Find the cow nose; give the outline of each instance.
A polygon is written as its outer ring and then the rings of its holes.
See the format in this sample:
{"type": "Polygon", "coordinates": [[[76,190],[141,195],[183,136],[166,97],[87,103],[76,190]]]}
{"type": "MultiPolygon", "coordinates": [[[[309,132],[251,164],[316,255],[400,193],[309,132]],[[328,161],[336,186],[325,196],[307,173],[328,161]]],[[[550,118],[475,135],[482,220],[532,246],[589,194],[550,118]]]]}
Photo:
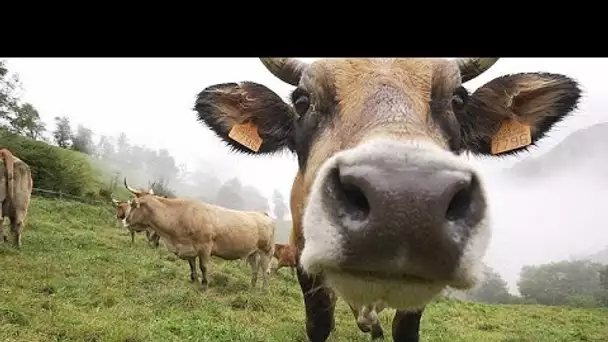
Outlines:
{"type": "Polygon", "coordinates": [[[383,267],[392,272],[406,267],[415,272],[428,272],[421,269],[433,269],[436,274],[431,276],[448,275],[455,267],[471,232],[484,216],[485,201],[478,177],[474,172],[454,162],[453,158],[441,159],[446,153],[433,156],[432,152],[406,147],[387,146],[383,152],[374,154],[364,153],[354,154],[346,158],[338,159],[326,179],[324,201],[328,216],[340,230],[347,253],[344,265],[356,264],[358,269],[365,268],[376,270],[383,267]],[[393,264],[395,260],[402,260],[398,268],[393,264]]]}
{"type": "Polygon", "coordinates": [[[373,228],[369,223],[368,219],[372,214],[377,218],[384,218],[389,220],[394,216],[400,216],[403,211],[416,212],[426,217],[432,216],[434,220],[441,219],[447,222],[452,221],[465,220],[473,213],[469,209],[481,198],[475,193],[479,191],[478,181],[472,172],[448,170],[427,171],[423,170],[414,171],[383,168],[372,164],[360,164],[340,167],[336,169],[333,180],[336,192],[336,204],[339,208],[340,218],[344,227],[352,230],[373,228]]]}

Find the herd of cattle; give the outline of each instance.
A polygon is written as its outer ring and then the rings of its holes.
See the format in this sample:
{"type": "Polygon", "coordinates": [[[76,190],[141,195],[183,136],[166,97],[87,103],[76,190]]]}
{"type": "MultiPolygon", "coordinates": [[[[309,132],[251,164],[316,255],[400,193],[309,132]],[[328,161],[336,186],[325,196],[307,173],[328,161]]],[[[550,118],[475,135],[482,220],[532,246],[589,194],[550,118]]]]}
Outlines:
{"type": "MultiPolygon", "coordinates": [[[[194,106],[198,120],[236,151],[252,155],[266,155],[285,150],[297,155],[299,169],[293,180],[290,201],[293,225],[289,245],[274,244],[275,226],[271,217],[263,212],[239,211],[191,200],[157,196],[150,190],[135,189],[123,183],[133,196],[127,202],[114,201],[116,216],[130,230],[133,242],[135,232],[145,232],[151,245],[158,247],[161,238],[167,249],[189,263],[192,281],[198,280],[196,261],[198,257],[202,285],[207,283],[207,266],[211,255],[228,260],[244,259],[252,266],[251,285],[255,286],[260,270],[263,275],[263,289],[267,288],[272,256],[296,273],[303,295],[308,339],[313,342],[326,341],[334,327],[334,311],[337,294],[347,301],[361,331],[371,333],[372,339],[384,336],[377,314],[387,306],[396,309],[391,328],[394,342],[419,342],[420,321],[426,304],[445,288],[470,289],[481,281],[483,260],[491,235],[491,221],[482,176],[461,154],[499,157],[524,152],[576,109],[582,96],[579,84],[567,75],[533,72],[506,75],[492,79],[471,93],[462,85],[488,70],[499,58],[423,59],[392,58],[374,59],[322,59],[310,64],[292,58],[261,58],[262,63],[274,76],[295,87],[288,102],[264,85],[248,81],[210,85],[197,95],[194,106]]],[[[10,218],[16,248],[21,246],[21,229],[31,195],[32,183],[28,166],[6,150],[0,150],[5,168],[1,190],[2,216],[10,218]]]]}
{"type": "Polygon", "coordinates": [[[132,198],[127,201],[112,200],[116,210],[116,216],[131,233],[132,243],[136,232],[146,232],[147,239],[154,247],[158,247],[161,237],[168,250],[189,263],[191,281],[197,281],[196,261],[198,257],[202,285],[208,285],[207,268],[211,255],[226,260],[245,259],[251,267],[251,286],[256,286],[258,274],[262,271],[263,279],[263,290],[267,289],[270,270],[270,262],[273,256],[277,257],[279,268],[285,266],[295,267],[295,253],[289,245],[275,244],[275,222],[268,214],[263,212],[234,210],[194,200],[156,196],[153,191],[153,186],[146,190],[140,190],[129,186],[125,178],[124,185],[132,194],[132,198]]]}

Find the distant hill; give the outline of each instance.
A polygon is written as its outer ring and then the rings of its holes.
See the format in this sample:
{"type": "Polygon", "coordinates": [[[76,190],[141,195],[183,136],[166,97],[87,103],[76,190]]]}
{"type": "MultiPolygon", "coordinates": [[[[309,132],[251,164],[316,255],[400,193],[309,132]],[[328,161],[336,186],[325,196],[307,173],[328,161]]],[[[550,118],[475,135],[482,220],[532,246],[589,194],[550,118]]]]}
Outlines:
{"type": "Polygon", "coordinates": [[[514,176],[521,177],[531,177],[548,176],[565,171],[565,169],[584,168],[589,172],[608,178],[608,123],[599,123],[589,127],[578,130],[572,133],[549,151],[539,156],[525,158],[517,162],[509,169],[505,171],[514,176]]]}
{"type": "Polygon", "coordinates": [[[573,257],[573,259],[585,259],[589,260],[603,264],[608,265],[608,244],[607,246],[600,250],[596,252],[590,254],[584,255],[578,255],[573,257]]]}

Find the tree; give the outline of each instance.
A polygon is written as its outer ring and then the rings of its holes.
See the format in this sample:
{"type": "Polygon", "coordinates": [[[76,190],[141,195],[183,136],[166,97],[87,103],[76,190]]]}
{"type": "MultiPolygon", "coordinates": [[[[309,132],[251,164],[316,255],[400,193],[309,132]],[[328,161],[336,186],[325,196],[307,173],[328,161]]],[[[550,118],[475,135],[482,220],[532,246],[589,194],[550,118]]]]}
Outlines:
{"type": "Polygon", "coordinates": [[[287,213],[287,206],[285,202],[284,198],[281,192],[277,189],[275,189],[273,193],[272,201],[273,203],[273,211],[275,215],[278,220],[283,220],[283,219],[287,213]]]}
{"type": "Polygon", "coordinates": [[[241,195],[245,203],[244,210],[268,212],[270,211],[268,200],[258,191],[258,189],[253,186],[243,186],[241,191],[241,195]]]}
{"type": "Polygon", "coordinates": [[[8,120],[10,114],[14,113],[17,109],[19,99],[18,92],[21,88],[21,84],[17,73],[10,76],[5,61],[0,61],[0,119],[8,120]]]}
{"type": "Polygon", "coordinates": [[[147,160],[148,172],[152,175],[153,179],[163,179],[169,182],[175,180],[179,171],[176,165],[174,158],[167,149],[161,149],[156,153],[150,154],[151,159],[147,160]]]}
{"type": "Polygon", "coordinates": [[[127,136],[125,132],[120,132],[117,137],[116,140],[116,153],[119,160],[123,160],[124,161],[129,160],[131,147],[127,136]]]}
{"type": "Polygon", "coordinates": [[[92,130],[80,124],[77,129],[77,132],[71,137],[72,143],[71,149],[87,154],[92,154],[94,151],[93,134],[92,130]]]}
{"type": "Polygon", "coordinates": [[[71,138],[72,140],[72,133],[69,119],[65,116],[61,117],[55,117],[55,123],[56,127],[52,134],[55,141],[58,146],[64,148],[69,148],[72,143],[71,138]]]}
{"type": "Polygon", "coordinates": [[[499,304],[497,303],[509,303],[511,299],[510,293],[508,292],[507,283],[500,275],[489,266],[485,265],[484,270],[484,279],[482,283],[467,293],[467,297],[473,300],[482,302],[499,304]]]}
{"type": "Polygon", "coordinates": [[[7,118],[11,126],[14,133],[36,140],[40,139],[46,130],[45,124],[41,120],[39,113],[30,103],[24,103],[24,104],[16,107],[12,114],[8,114],[7,118]]]}
{"type": "Polygon", "coordinates": [[[155,195],[160,196],[165,196],[171,198],[176,198],[175,194],[173,190],[169,188],[169,184],[163,179],[159,179],[157,180],[149,183],[148,187],[152,189],[155,195]]]}
{"type": "Polygon", "coordinates": [[[608,290],[608,264],[601,267],[600,272],[600,285],[601,285],[603,289],[608,290]]]}
{"type": "Polygon", "coordinates": [[[100,135],[99,141],[97,145],[97,151],[99,155],[105,158],[111,158],[116,152],[113,144],[110,137],[104,135],[100,135]]]}
{"type": "Polygon", "coordinates": [[[218,191],[215,203],[220,206],[237,210],[245,210],[245,202],[242,196],[242,186],[240,182],[237,178],[232,178],[234,179],[229,180],[222,185],[218,191]]]}
{"type": "Polygon", "coordinates": [[[188,175],[186,182],[189,185],[182,191],[186,194],[207,203],[217,204],[218,193],[221,186],[220,180],[210,171],[203,169],[197,169],[188,175]]]}
{"type": "Polygon", "coordinates": [[[531,298],[544,305],[566,305],[571,304],[575,301],[582,301],[580,296],[596,295],[601,290],[600,283],[600,273],[601,265],[587,260],[576,260],[572,261],[563,261],[534,266],[523,266],[520,274],[520,278],[517,284],[520,292],[525,298],[531,298]],[[568,299],[577,295],[578,299],[568,299]]]}

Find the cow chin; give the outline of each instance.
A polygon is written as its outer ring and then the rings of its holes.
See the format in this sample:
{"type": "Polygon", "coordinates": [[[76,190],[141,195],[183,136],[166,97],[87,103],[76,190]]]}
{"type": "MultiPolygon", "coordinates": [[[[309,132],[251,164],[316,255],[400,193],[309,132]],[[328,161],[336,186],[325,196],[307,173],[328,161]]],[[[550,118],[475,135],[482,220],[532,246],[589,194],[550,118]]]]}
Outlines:
{"type": "MultiPolygon", "coordinates": [[[[476,211],[457,223],[451,222],[447,225],[440,225],[434,241],[439,241],[436,247],[427,241],[421,241],[430,245],[424,252],[408,253],[408,248],[415,249],[411,242],[399,237],[408,236],[409,232],[399,227],[380,227],[371,234],[366,232],[364,241],[360,241],[361,232],[348,225],[350,221],[336,220],[335,210],[331,215],[331,207],[326,200],[328,184],[325,180],[336,166],[336,159],[348,160],[354,154],[372,153],[376,159],[386,157],[387,152],[397,155],[409,154],[409,160],[397,160],[406,163],[417,163],[426,169],[430,165],[435,168],[431,171],[442,173],[445,166],[450,171],[471,170],[471,166],[466,164],[452,153],[426,143],[404,144],[398,146],[392,143],[372,142],[364,146],[341,152],[326,161],[318,171],[303,216],[303,234],[305,242],[300,259],[303,270],[310,275],[323,275],[328,285],[352,304],[363,305],[382,300],[387,306],[397,309],[414,309],[422,307],[448,286],[459,289],[471,289],[482,279],[482,260],[490,240],[490,219],[482,190],[476,190],[482,197],[470,202],[476,211]],[[445,259],[438,259],[437,254],[446,255],[445,259]],[[470,233],[456,234],[465,230],[470,233]],[[474,222],[469,226],[464,222],[474,222]]],[[[421,228],[426,221],[416,222],[421,228]]],[[[422,236],[413,234],[413,240],[422,236]]]]}

